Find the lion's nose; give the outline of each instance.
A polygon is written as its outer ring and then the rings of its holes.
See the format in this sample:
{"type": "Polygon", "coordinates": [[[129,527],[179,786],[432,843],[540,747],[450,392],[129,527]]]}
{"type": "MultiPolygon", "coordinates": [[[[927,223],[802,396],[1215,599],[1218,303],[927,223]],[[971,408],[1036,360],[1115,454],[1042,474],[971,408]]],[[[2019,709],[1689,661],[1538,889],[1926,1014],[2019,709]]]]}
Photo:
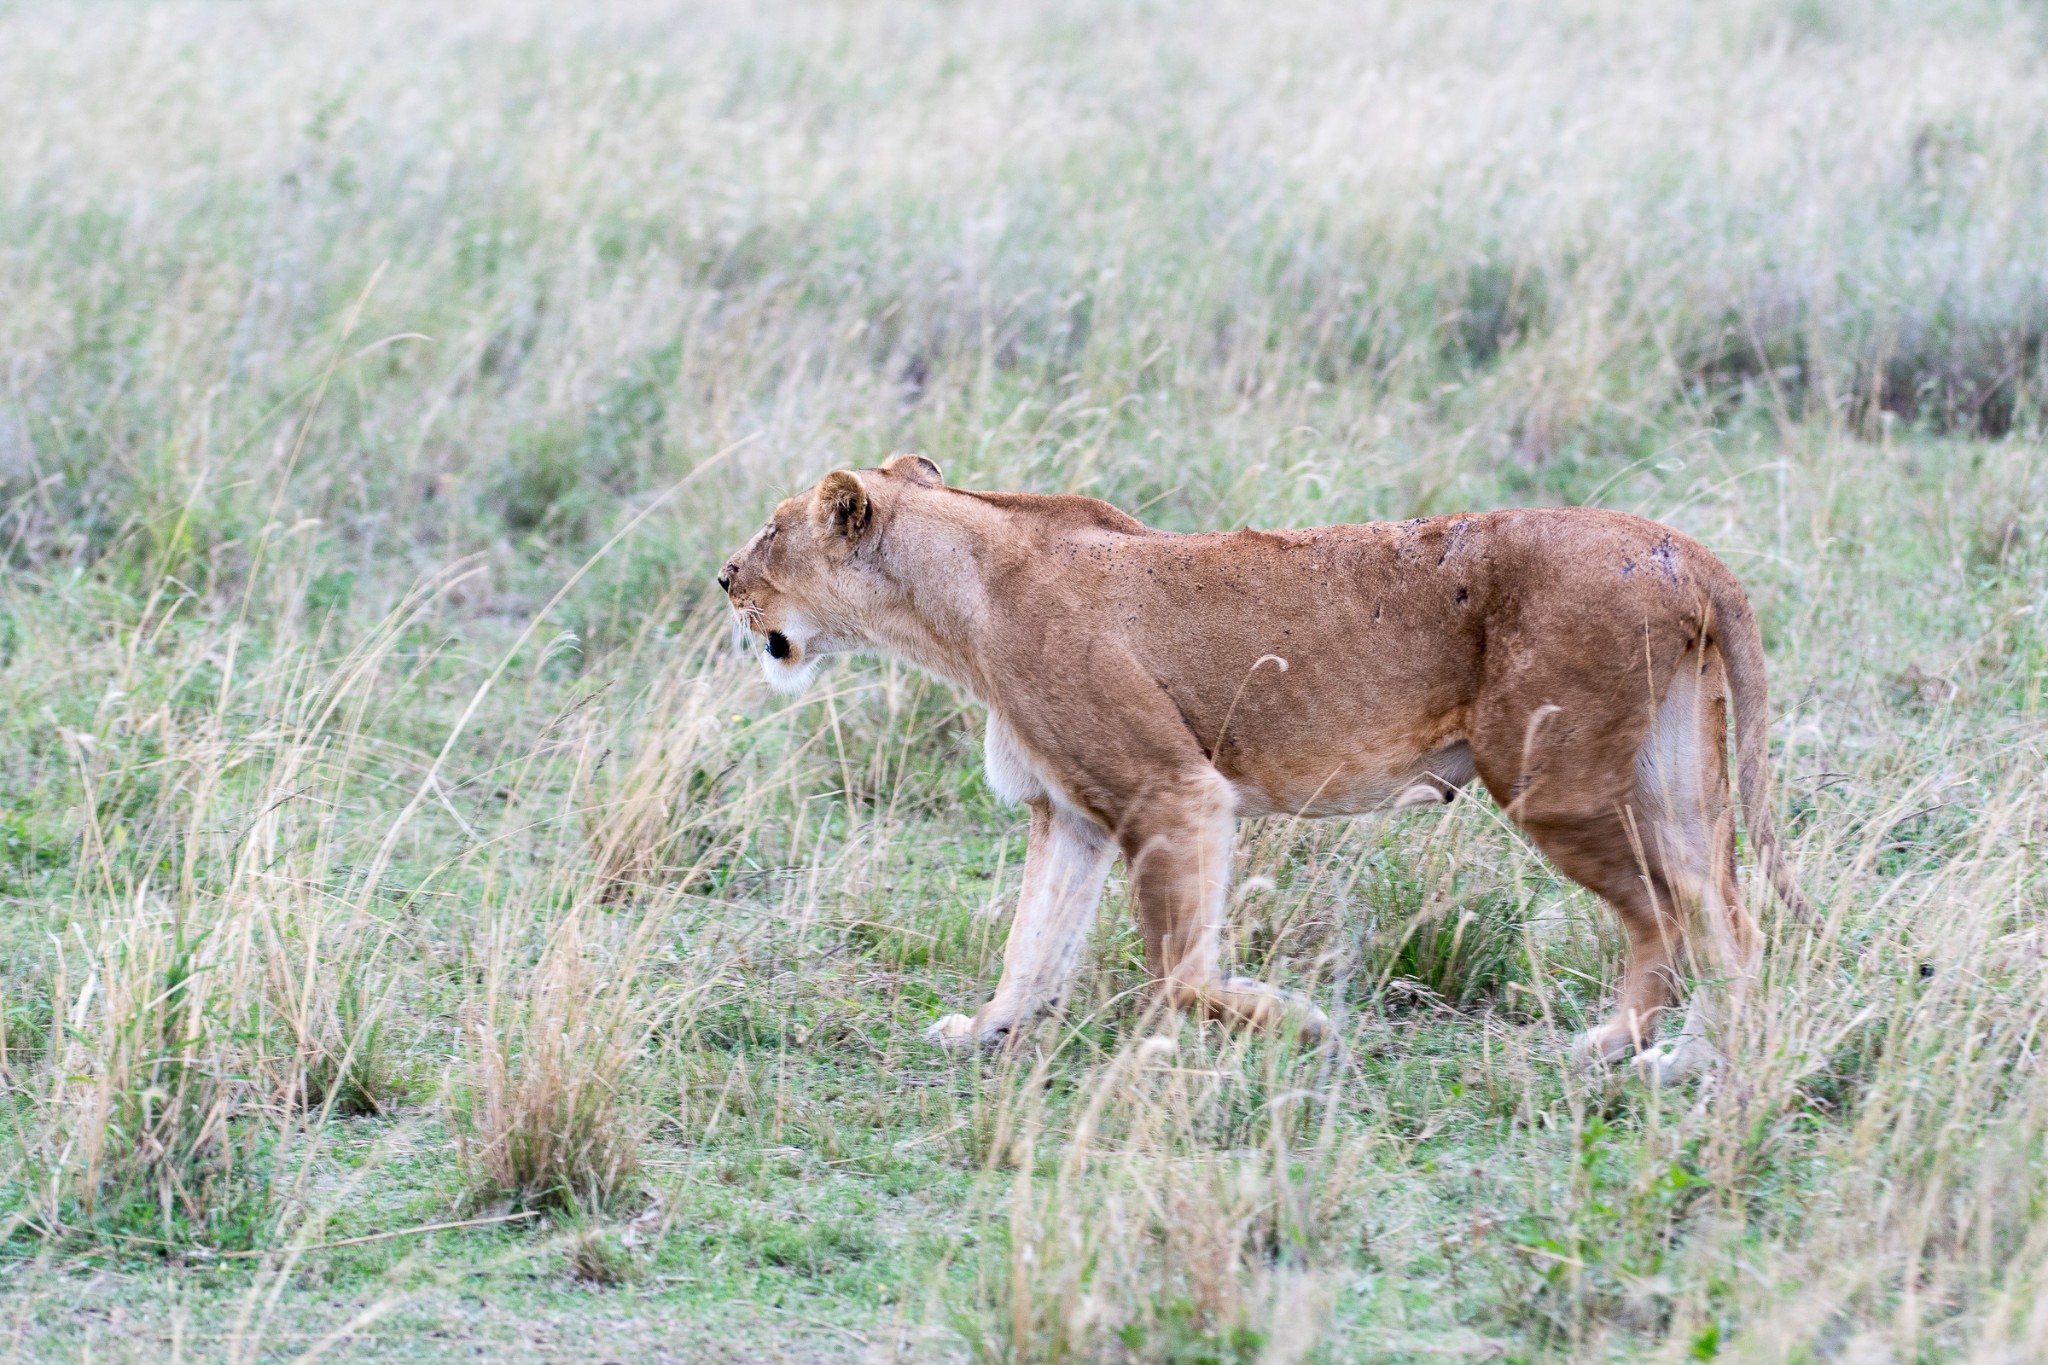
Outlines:
{"type": "Polygon", "coordinates": [[[727,563],[721,570],[717,577],[717,582],[722,591],[730,595],[732,584],[736,575],[735,564],[727,563]]]}

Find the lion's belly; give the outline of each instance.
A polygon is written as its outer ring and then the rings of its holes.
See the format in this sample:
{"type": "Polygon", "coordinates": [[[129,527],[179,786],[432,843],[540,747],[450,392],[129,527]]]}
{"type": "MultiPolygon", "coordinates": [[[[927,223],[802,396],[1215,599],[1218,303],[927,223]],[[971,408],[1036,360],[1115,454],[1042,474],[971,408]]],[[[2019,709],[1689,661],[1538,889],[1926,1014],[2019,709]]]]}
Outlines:
{"type": "Polygon", "coordinates": [[[1453,737],[1428,752],[1411,747],[1344,754],[1325,747],[1319,755],[1289,755],[1287,761],[1266,757],[1243,763],[1236,772],[1226,772],[1238,795],[1239,816],[1283,815],[1316,818],[1350,816],[1402,806],[1445,801],[1474,776],[1469,748],[1462,738],[1453,737]]]}

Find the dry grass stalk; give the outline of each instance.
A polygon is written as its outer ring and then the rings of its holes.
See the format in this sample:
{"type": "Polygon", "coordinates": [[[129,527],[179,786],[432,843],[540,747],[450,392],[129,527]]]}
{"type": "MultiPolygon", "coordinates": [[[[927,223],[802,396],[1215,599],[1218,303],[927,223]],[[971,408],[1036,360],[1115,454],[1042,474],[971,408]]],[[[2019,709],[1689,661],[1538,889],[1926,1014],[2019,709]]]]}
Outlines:
{"type": "Polygon", "coordinates": [[[41,1124],[27,1153],[38,1195],[27,1219],[43,1235],[62,1236],[90,1228],[149,1241],[245,1246],[262,1234],[270,1209],[269,1151],[279,1135],[266,1124],[236,1129],[233,1122],[261,1104],[246,1078],[247,981],[242,971],[248,925],[230,920],[198,927],[190,910],[182,914],[143,886],[126,902],[109,908],[90,935],[84,929],[54,982],[62,1009],[48,1057],[34,1084],[41,1124]]]}
{"type": "Polygon", "coordinates": [[[537,963],[525,970],[515,961],[512,929],[501,920],[494,935],[482,1005],[469,1020],[472,1067],[468,1093],[459,1097],[452,1117],[460,1155],[477,1201],[506,1198],[523,1207],[597,1212],[613,1206],[637,1173],[646,1115],[632,1091],[632,1068],[642,1053],[655,1016],[635,980],[656,916],[650,915],[632,930],[622,930],[602,911],[585,906],[571,909],[551,929],[537,963]]]}
{"type": "MultiPolygon", "coordinates": [[[[728,688],[694,670],[679,668],[663,674],[634,719],[638,742],[621,751],[607,746],[579,774],[579,786],[584,792],[584,824],[598,881],[623,893],[660,886],[686,886],[720,841],[730,836],[715,802],[719,787],[735,765],[727,758],[729,725],[719,703],[729,704],[728,688]]],[[[586,723],[589,740],[601,735],[615,743],[627,737],[605,733],[603,715],[593,713],[586,723]]]]}

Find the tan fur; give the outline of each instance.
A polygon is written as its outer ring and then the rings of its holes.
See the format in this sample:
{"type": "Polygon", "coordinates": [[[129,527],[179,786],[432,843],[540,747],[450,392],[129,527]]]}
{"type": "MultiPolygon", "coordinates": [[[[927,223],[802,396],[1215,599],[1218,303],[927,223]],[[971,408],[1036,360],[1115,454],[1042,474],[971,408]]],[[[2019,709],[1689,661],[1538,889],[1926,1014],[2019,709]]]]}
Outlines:
{"type": "Polygon", "coordinates": [[[1000,1043],[1064,995],[1115,852],[1129,865],[1148,968],[1170,1002],[1245,1023],[1324,1029],[1320,1013],[1257,982],[1223,976],[1217,955],[1235,817],[1264,814],[1338,816],[1447,799],[1475,776],[1560,869],[1610,903],[1627,930],[1631,949],[1614,1017],[1581,1040],[1582,1055],[1608,1061],[1639,1052],[1646,1071],[1674,1076],[1706,1060],[1710,1014],[1698,1012],[1675,1044],[1644,1052],[1679,980],[1682,953],[1694,914],[1737,1007],[1762,943],[1737,894],[1727,755],[1728,706],[1732,701],[1741,803],[1752,843],[1788,903],[1803,906],[1777,851],[1765,801],[1767,708],[1761,640],[1736,578],[1700,544],[1652,521],[1596,509],[1534,509],[1305,530],[1179,535],[1155,530],[1095,499],[952,490],[923,456],[898,456],[879,469],[833,472],[812,493],[789,499],[719,576],[741,621],[769,643],[762,663],[778,686],[800,683],[820,656],[853,650],[888,653],[961,685],[989,708],[987,767],[995,790],[1032,808],[1024,889],[996,996],[971,1019],[951,1015],[932,1030],[942,1041],[1000,1043]]]}

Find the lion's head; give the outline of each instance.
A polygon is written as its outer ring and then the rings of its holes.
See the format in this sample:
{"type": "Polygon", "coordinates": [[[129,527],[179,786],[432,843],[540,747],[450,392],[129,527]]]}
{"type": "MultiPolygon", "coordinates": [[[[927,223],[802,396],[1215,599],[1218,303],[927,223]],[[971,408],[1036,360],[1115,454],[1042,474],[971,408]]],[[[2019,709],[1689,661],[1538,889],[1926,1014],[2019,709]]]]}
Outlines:
{"type": "Polygon", "coordinates": [[[893,594],[878,547],[904,485],[931,488],[943,485],[939,467],[922,455],[896,455],[878,469],[831,472],[810,492],[782,500],[765,526],[724,566],[717,578],[741,627],[763,641],[762,665],[770,685],[790,693],[805,687],[823,656],[869,648],[875,640],[868,624],[893,594]]]}

